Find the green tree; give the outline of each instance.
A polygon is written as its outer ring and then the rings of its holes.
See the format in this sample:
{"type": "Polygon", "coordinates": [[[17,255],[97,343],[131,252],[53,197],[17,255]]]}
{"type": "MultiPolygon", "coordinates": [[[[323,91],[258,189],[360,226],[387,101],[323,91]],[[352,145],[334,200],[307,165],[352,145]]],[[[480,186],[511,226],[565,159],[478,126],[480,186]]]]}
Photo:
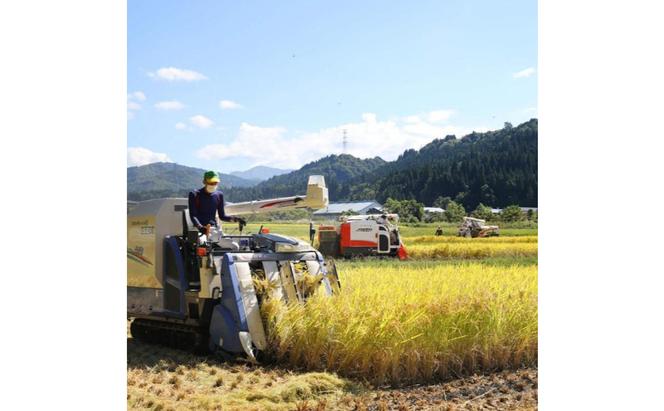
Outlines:
{"type": "Polygon", "coordinates": [[[480,187],[480,197],[481,201],[486,203],[489,204],[495,204],[496,202],[496,197],[493,190],[488,184],[485,184],[480,187]]]}
{"type": "Polygon", "coordinates": [[[389,212],[398,214],[401,221],[411,221],[414,219],[418,221],[422,221],[424,214],[424,205],[414,200],[396,200],[389,197],[385,203],[384,208],[389,212]]]}
{"type": "Polygon", "coordinates": [[[464,204],[466,199],[468,195],[468,192],[466,191],[461,191],[459,192],[458,192],[454,199],[454,203],[455,202],[458,204],[464,204]]]}
{"type": "Polygon", "coordinates": [[[466,212],[463,206],[453,201],[448,204],[445,214],[446,220],[449,222],[460,222],[466,214],[466,212]]]}
{"type": "Polygon", "coordinates": [[[502,221],[507,222],[513,222],[522,220],[524,216],[519,206],[515,205],[511,205],[506,207],[501,211],[500,216],[502,221]]]}
{"type": "Polygon", "coordinates": [[[440,196],[438,197],[437,197],[433,204],[433,207],[438,207],[444,209],[446,209],[448,205],[452,200],[451,198],[446,196],[444,196],[446,197],[440,196]]]}
{"type": "Polygon", "coordinates": [[[446,221],[445,214],[446,213],[440,212],[432,212],[430,213],[426,213],[424,216],[424,222],[430,223],[435,222],[441,222],[446,221]]]}
{"type": "Polygon", "coordinates": [[[392,213],[397,213],[400,211],[401,205],[400,201],[392,198],[388,198],[385,202],[384,204],[384,208],[387,212],[392,213]]]}
{"type": "Polygon", "coordinates": [[[481,203],[476,207],[476,208],[471,214],[471,216],[477,218],[489,221],[493,219],[493,214],[490,207],[486,206],[481,203]]]}

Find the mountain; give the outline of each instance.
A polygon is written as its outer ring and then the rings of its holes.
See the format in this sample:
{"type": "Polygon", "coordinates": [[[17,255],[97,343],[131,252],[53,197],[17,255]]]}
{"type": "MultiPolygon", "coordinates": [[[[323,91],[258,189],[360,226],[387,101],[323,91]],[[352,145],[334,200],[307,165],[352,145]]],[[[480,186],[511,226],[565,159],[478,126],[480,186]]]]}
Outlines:
{"type": "Polygon", "coordinates": [[[397,199],[415,199],[430,206],[439,196],[447,196],[462,204],[468,209],[473,209],[480,203],[496,207],[502,207],[512,204],[537,207],[538,176],[537,172],[538,122],[536,118],[515,127],[507,123],[503,129],[481,133],[472,133],[460,139],[452,136],[434,140],[419,150],[407,150],[395,160],[369,174],[361,175],[350,183],[353,188],[349,199],[358,199],[374,198],[382,203],[389,197],[397,199]],[[367,197],[373,191],[374,196],[367,197]]]}
{"type": "Polygon", "coordinates": [[[334,202],[368,200],[375,199],[382,203],[389,197],[397,199],[413,199],[431,206],[438,197],[447,196],[462,204],[466,209],[473,210],[480,202],[495,207],[502,207],[512,204],[537,207],[537,153],[538,123],[536,118],[515,127],[507,124],[503,129],[481,133],[474,132],[461,138],[451,135],[435,140],[418,150],[408,149],[394,161],[387,162],[378,157],[364,160],[348,155],[332,155],[306,165],[299,170],[272,178],[252,187],[227,189],[226,194],[231,201],[244,201],[252,199],[269,198],[303,193],[308,176],[314,174],[324,174],[329,191],[330,199],[334,202]]]}
{"type": "Polygon", "coordinates": [[[304,194],[309,175],[324,175],[331,199],[346,198],[350,193],[348,182],[361,175],[369,175],[374,170],[384,165],[387,162],[379,157],[368,159],[360,159],[348,154],[331,155],[307,164],[300,169],[289,173],[273,177],[252,187],[246,188],[237,188],[225,192],[230,201],[244,201],[294,195],[295,194],[304,194]]]}
{"type": "MultiPolygon", "coordinates": [[[[481,133],[474,132],[462,138],[450,135],[434,140],[419,150],[408,149],[394,161],[387,162],[379,157],[360,159],[347,154],[327,156],[288,173],[274,176],[259,183],[232,175],[222,175],[222,185],[227,199],[234,202],[304,194],[308,177],[315,174],[324,175],[332,202],[368,200],[383,202],[389,197],[397,199],[413,199],[431,206],[438,197],[449,197],[462,204],[468,210],[472,210],[480,203],[494,207],[502,207],[512,204],[528,207],[537,207],[538,184],[537,161],[538,137],[538,120],[532,119],[515,127],[507,123],[503,129],[481,133]]],[[[178,193],[183,196],[194,187],[198,187],[204,170],[166,163],[158,163],[145,166],[127,168],[129,199],[148,199],[178,193]]]]}
{"type": "MultiPolygon", "coordinates": [[[[127,168],[127,185],[128,199],[137,201],[154,198],[174,196],[182,197],[187,195],[192,189],[202,186],[202,176],[207,170],[185,166],[173,163],[166,163],[162,162],[127,168]]],[[[233,187],[248,187],[254,185],[256,181],[247,180],[233,175],[220,173],[220,186],[225,189],[229,189],[233,187]]]]}
{"type": "Polygon", "coordinates": [[[244,171],[234,171],[229,174],[248,180],[263,181],[268,179],[274,176],[285,174],[295,170],[289,169],[283,169],[275,168],[264,166],[256,166],[244,171]]]}

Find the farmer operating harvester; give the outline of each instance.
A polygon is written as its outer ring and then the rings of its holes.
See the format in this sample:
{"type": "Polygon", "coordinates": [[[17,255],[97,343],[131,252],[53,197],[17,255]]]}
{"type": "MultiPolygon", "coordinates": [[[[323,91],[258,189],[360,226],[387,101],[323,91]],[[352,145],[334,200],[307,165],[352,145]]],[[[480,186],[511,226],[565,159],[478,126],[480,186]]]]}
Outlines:
{"type": "Polygon", "coordinates": [[[333,262],[324,260],[323,255],[307,243],[294,238],[261,232],[243,235],[244,221],[238,215],[296,208],[320,209],[328,205],[328,193],[323,176],[309,176],[306,195],[224,205],[223,195],[215,190],[219,178],[213,173],[205,173],[205,189],[193,191],[188,198],[166,198],[139,202],[128,212],[127,289],[127,314],[132,321],[131,332],[136,339],[219,353],[228,357],[243,356],[253,360],[266,348],[267,341],[260,311],[261,304],[268,298],[302,303],[316,291],[330,296],[340,287],[333,262]],[[224,221],[239,223],[240,235],[223,235],[215,214],[224,221]],[[270,283],[265,294],[261,294],[254,286],[254,280],[270,283]]]}
{"type": "Polygon", "coordinates": [[[246,225],[245,220],[239,217],[231,216],[227,216],[225,212],[225,205],[223,193],[217,190],[218,185],[220,181],[218,174],[213,171],[209,171],[204,174],[203,182],[204,187],[189,193],[188,204],[190,217],[192,222],[200,232],[209,236],[212,226],[220,230],[215,215],[218,213],[220,221],[233,222],[238,222],[242,228],[246,225]]]}

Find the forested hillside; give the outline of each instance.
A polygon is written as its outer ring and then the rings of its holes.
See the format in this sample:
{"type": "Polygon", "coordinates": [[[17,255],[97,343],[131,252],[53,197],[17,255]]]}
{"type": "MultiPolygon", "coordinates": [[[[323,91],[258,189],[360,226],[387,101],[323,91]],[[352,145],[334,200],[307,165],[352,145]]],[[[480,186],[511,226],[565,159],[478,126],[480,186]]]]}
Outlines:
{"type": "Polygon", "coordinates": [[[538,123],[535,118],[516,127],[507,124],[503,129],[482,133],[473,133],[461,139],[451,136],[435,140],[418,150],[407,150],[396,161],[388,163],[371,175],[360,176],[353,184],[358,191],[351,192],[351,199],[367,199],[366,190],[374,190],[374,197],[382,203],[389,197],[397,199],[415,199],[430,206],[438,196],[447,196],[473,210],[480,202],[486,205],[501,207],[511,204],[518,204],[522,206],[537,206],[537,147],[538,123]]]}
{"type": "MultiPolygon", "coordinates": [[[[469,209],[473,209],[480,203],[494,207],[502,207],[512,204],[536,208],[538,187],[537,160],[538,120],[533,119],[516,127],[507,123],[503,129],[482,133],[472,133],[462,138],[450,136],[434,140],[419,150],[408,149],[394,161],[387,162],[380,158],[360,159],[347,154],[331,155],[305,165],[301,169],[273,177],[258,184],[232,175],[222,175],[222,186],[229,201],[242,201],[287,196],[305,193],[308,176],[318,174],[325,176],[331,202],[375,199],[381,203],[390,197],[396,199],[413,199],[431,206],[438,197],[449,197],[469,209]]],[[[184,196],[191,189],[199,186],[204,170],[167,163],[158,163],[145,166],[127,168],[129,199],[137,200],[176,195],[184,196]]]]}
{"type": "MultiPolygon", "coordinates": [[[[163,162],[127,168],[127,183],[128,199],[137,201],[154,198],[167,197],[184,197],[193,189],[202,186],[202,177],[206,170],[163,162]]],[[[225,174],[220,174],[222,188],[228,189],[232,187],[245,187],[258,183],[255,181],[247,180],[233,175],[225,174]]]]}
{"type": "Polygon", "coordinates": [[[285,174],[273,177],[253,187],[229,190],[225,191],[227,198],[231,201],[239,201],[286,196],[305,193],[307,181],[310,175],[324,175],[330,197],[333,201],[350,196],[351,186],[350,181],[362,175],[370,175],[373,171],[387,163],[379,157],[368,159],[361,159],[345,154],[341,155],[331,155],[305,165],[301,169],[285,174]]]}
{"type": "Polygon", "coordinates": [[[538,123],[536,118],[515,127],[507,123],[503,129],[482,133],[472,133],[462,138],[450,136],[435,140],[418,150],[406,150],[396,161],[386,162],[379,158],[361,160],[349,155],[329,156],[305,166],[299,170],[267,180],[254,187],[227,190],[228,199],[235,201],[291,195],[303,192],[309,174],[323,174],[329,187],[331,201],[364,200],[375,199],[382,203],[389,197],[397,199],[413,199],[431,206],[437,197],[449,197],[469,209],[474,209],[480,202],[494,207],[502,207],[512,204],[535,207],[537,203],[537,149],[538,123]]]}

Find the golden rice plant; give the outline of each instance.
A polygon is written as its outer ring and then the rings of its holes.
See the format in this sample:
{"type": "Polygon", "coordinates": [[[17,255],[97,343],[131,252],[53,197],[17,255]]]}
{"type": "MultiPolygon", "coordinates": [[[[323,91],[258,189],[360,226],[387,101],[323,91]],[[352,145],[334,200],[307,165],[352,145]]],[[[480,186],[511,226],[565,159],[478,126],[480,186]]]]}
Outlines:
{"type": "Polygon", "coordinates": [[[526,257],[537,256],[538,248],[538,244],[530,242],[520,243],[492,242],[478,242],[474,241],[455,242],[431,244],[407,243],[406,248],[410,257],[414,259],[469,259],[499,257],[526,257]]]}
{"type": "Polygon", "coordinates": [[[342,375],[366,379],[377,384],[389,383],[394,385],[435,380],[481,371],[536,364],[537,358],[537,266],[494,267],[473,263],[410,268],[381,266],[379,271],[370,265],[347,267],[341,271],[342,291],[332,298],[315,296],[305,304],[286,304],[275,300],[263,305],[269,339],[269,353],[279,361],[310,370],[335,371],[342,375]]]}
{"type": "Polygon", "coordinates": [[[431,244],[450,243],[473,244],[483,244],[506,243],[514,244],[515,243],[538,243],[538,236],[500,236],[477,238],[470,238],[455,236],[418,236],[416,237],[409,237],[404,240],[407,245],[414,244],[431,244]]]}

